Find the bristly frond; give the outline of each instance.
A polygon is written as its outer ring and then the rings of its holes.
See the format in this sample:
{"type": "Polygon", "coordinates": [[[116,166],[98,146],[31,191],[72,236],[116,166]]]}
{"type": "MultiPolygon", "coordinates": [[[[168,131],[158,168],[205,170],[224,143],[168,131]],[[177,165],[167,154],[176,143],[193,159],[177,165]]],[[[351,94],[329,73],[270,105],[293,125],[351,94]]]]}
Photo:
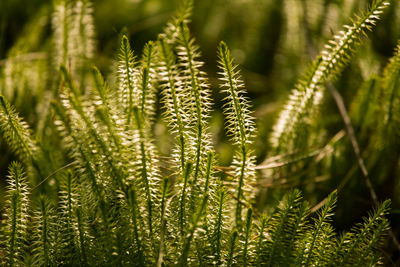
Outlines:
{"type": "Polygon", "coordinates": [[[52,20],[53,27],[54,33],[54,37],[56,57],[56,66],[67,65],[68,61],[70,46],[69,42],[70,34],[71,23],[72,13],[71,1],[61,0],[55,4],[54,8],[54,12],[52,20]]]}
{"type": "Polygon", "coordinates": [[[162,91],[162,97],[161,101],[164,106],[164,116],[166,119],[171,131],[176,137],[177,148],[175,149],[174,158],[177,162],[178,169],[183,173],[188,155],[189,150],[191,147],[190,128],[188,122],[191,119],[187,109],[183,105],[186,101],[182,83],[179,78],[180,76],[179,70],[177,66],[173,51],[167,42],[165,37],[161,36],[158,41],[159,59],[158,74],[162,91]]]}
{"type": "Polygon", "coordinates": [[[330,223],[332,221],[333,211],[336,202],[337,196],[337,192],[335,191],[328,196],[326,203],[318,213],[318,218],[313,218],[314,224],[312,227],[310,227],[303,237],[300,237],[300,242],[299,246],[300,250],[298,254],[298,263],[305,266],[315,265],[316,266],[326,265],[328,260],[335,248],[335,243],[333,238],[335,234],[332,227],[330,223]]]}
{"type": "Polygon", "coordinates": [[[255,130],[254,118],[251,115],[250,106],[245,95],[246,91],[237,65],[233,61],[230,54],[230,51],[225,43],[221,41],[218,51],[220,73],[222,77],[220,77],[222,90],[223,93],[228,94],[224,101],[226,102],[224,111],[227,122],[226,123],[226,129],[231,137],[233,142],[237,145],[242,147],[246,146],[250,143],[255,130]]]}
{"type": "MultiPolygon", "coordinates": [[[[95,109],[104,111],[103,115],[114,120],[113,110],[107,108],[107,104],[110,100],[107,87],[99,73],[95,71],[95,86],[98,93],[94,92],[94,101],[89,101],[80,97],[68,73],[63,67],[61,84],[65,85],[60,106],[55,106],[62,123],[60,124],[63,135],[67,137],[67,147],[72,147],[72,157],[79,165],[78,172],[83,174],[81,179],[87,183],[81,183],[80,187],[92,188],[93,203],[98,207],[93,211],[99,211],[101,218],[97,227],[104,233],[101,239],[103,244],[107,240],[113,244],[104,251],[109,254],[122,255],[123,251],[115,251],[119,248],[125,248],[127,244],[134,244],[128,240],[132,236],[128,233],[122,241],[118,239],[119,231],[125,231],[126,220],[123,211],[130,210],[127,206],[132,204],[134,212],[133,218],[137,221],[142,219],[137,214],[143,214],[142,210],[138,212],[137,206],[145,207],[144,201],[138,201],[139,197],[143,200],[143,196],[137,194],[134,176],[135,153],[127,153],[128,149],[124,146],[131,148],[129,139],[125,142],[125,136],[120,134],[125,129],[125,125],[113,124],[108,130],[106,125],[107,120],[99,121],[95,109]],[[116,216],[120,218],[118,226],[114,226],[116,216]],[[133,197],[129,196],[128,187],[132,187],[133,197]],[[117,227],[118,231],[112,228],[117,227]]],[[[78,231],[74,231],[76,242],[65,240],[65,247],[72,247],[81,261],[90,260],[92,253],[88,251],[86,244],[91,244],[89,237],[85,232],[86,225],[84,215],[81,210],[77,210],[74,219],[78,231]]],[[[137,229],[139,223],[135,223],[137,229]]]]}
{"type": "Polygon", "coordinates": [[[0,95],[0,130],[4,138],[10,147],[25,164],[33,164],[34,168],[38,168],[37,161],[37,154],[39,150],[36,143],[31,135],[31,131],[25,121],[20,118],[14,108],[7,101],[4,97],[0,95]]]}
{"type": "Polygon", "coordinates": [[[78,0],[74,1],[64,0],[60,0],[55,3],[54,8],[53,21],[52,21],[54,33],[54,42],[56,58],[56,67],[62,66],[67,66],[71,73],[83,83],[88,64],[93,57],[95,49],[94,34],[94,26],[92,14],[93,10],[92,3],[88,0],[78,0]]]}
{"type": "Polygon", "coordinates": [[[1,246],[6,249],[0,252],[2,255],[0,263],[5,266],[23,266],[27,247],[26,246],[28,221],[29,216],[28,212],[29,198],[28,200],[29,191],[22,165],[14,161],[10,166],[9,171],[7,193],[6,208],[5,220],[2,224],[1,246]]]}
{"type": "Polygon", "coordinates": [[[102,201],[103,195],[103,180],[99,177],[101,173],[96,168],[97,158],[92,154],[93,150],[90,150],[91,146],[84,146],[85,143],[88,144],[92,141],[79,131],[77,131],[75,127],[80,125],[71,124],[69,115],[63,108],[60,103],[53,101],[52,104],[53,109],[58,118],[55,122],[56,127],[63,139],[63,145],[68,149],[70,157],[80,163],[76,171],[81,174],[81,180],[85,179],[91,183],[93,192],[98,201],[102,201]]]}
{"type": "Polygon", "coordinates": [[[236,214],[236,223],[239,224],[242,219],[242,205],[240,202],[243,200],[249,201],[255,194],[255,189],[250,186],[255,182],[255,158],[249,148],[252,143],[252,139],[255,129],[254,119],[251,115],[250,106],[245,96],[246,91],[238,69],[234,63],[229,50],[225,43],[221,41],[218,52],[219,63],[222,85],[223,93],[227,94],[225,101],[224,112],[226,119],[226,128],[232,140],[237,147],[237,150],[234,156],[233,164],[235,167],[235,174],[237,178],[237,184],[236,191],[237,195],[236,214]]]}
{"type": "Polygon", "coordinates": [[[394,144],[399,145],[400,143],[396,137],[398,137],[400,133],[400,89],[400,41],[395,50],[394,56],[390,60],[390,62],[384,71],[382,79],[382,96],[381,103],[380,118],[378,127],[379,127],[378,145],[383,146],[387,145],[391,146],[394,144]]]}
{"type": "Polygon", "coordinates": [[[180,33],[178,42],[179,46],[177,47],[178,65],[181,71],[181,80],[182,80],[185,92],[192,98],[193,103],[187,108],[193,108],[192,113],[197,117],[193,120],[197,121],[196,124],[206,124],[207,119],[208,119],[211,106],[209,84],[205,72],[200,69],[205,63],[199,60],[200,56],[199,47],[195,44],[195,40],[190,35],[188,25],[182,22],[179,26],[180,28],[180,33]]]}
{"type": "Polygon", "coordinates": [[[49,199],[43,196],[40,196],[37,206],[33,216],[33,247],[32,249],[33,261],[35,265],[48,266],[56,264],[54,255],[55,241],[56,230],[55,232],[56,225],[55,214],[54,209],[50,206],[49,199]]]}
{"type": "Polygon", "coordinates": [[[384,78],[384,85],[385,87],[394,86],[397,77],[395,76],[398,76],[398,72],[400,72],[400,41],[399,41],[395,49],[393,57],[389,59],[389,63],[386,67],[383,74],[384,78]]]}
{"type": "Polygon", "coordinates": [[[186,24],[190,23],[190,17],[192,13],[193,7],[193,0],[182,0],[182,3],[176,13],[174,17],[168,22],[166,27],[165,27],[162,35],[165,37],[165,41],[169,44],[172,45],[176,44],[179,34],[180,31],[179,26],[182,22],[186,24]]]}
{"type": "Polygon", "coordinates": [[[263,261],[268,263],[271,266],[277,265],[282,266],[287,266],[292,264],[293,260],[293,251],[295,247],[294,241],[298,239],[300,235],[304,230],[305,218],[308,212],[308,208],[306,204],[302,202],[301,193],[297,190],[293,190],[284,196],[277,209],[270,221],[268,238],[267,238],[262,250],[262,255],[263,261]]]}
{"type": "Polygon", "coordinates": [[[79,263],[86,266],[88,263],[88,247],[87,242],[88,236],[87,227],[82,210],[81,195],[84,192],[79,192],[77,180],[72,175],[72,173],[67,173],[64,180],[62,181],[61,186],[58,219],[58,232],[55,249],[56,247],[57,262],[61,262],[68,265],[75,265],[79,263]]]}
{"type": "Polygon", "coordinates": [[[228,211],[226,208],[228,198],[227,197],[227,193],[220,181],[219,185],[213,190],[214,197],[212,194],[210,200],[216,202],[213,206],[216,207],[214,210],[208,210],[209,218],[210,236],[208,240],[211,247],[211,257],[209,256],[209,261],[218,265],[221,265],[226,259],[226,255],[227,251],[226,249],[228,241],[229,231],[230,226],[228,220],[228,211]]]}
{"type": "Polygon", "coordinates": [[[195,154],[194,163],[193,184],[196,184],[199,176],[201,176],[202,168],[207,157],[207,153],[211,149],[208,131],[208,122],[211,105],[209,84],[206,77],[206,73],[200,70],[204,63],[199,60],[200,55],[199,48],[194,44],[194,40],[190,35],[188,27],[185,23],[181,22],[179,26],[180,28],[180,33],[178,39],[178,45],[177,49],[178,59],[178,66],[181,71],[181,80],[183,84],[183,90],[186,95],[186,101],[182,105],[190,115],[187,122],[192,128],[194,135],[195,154]]]}
{"type": "Polygon", "coordinates": [[[128,125],[132,124],[134,117],[133,110],[135,106],[138,107],[139,105],[139,99],[141,99],[141,92],[137,88],[137,81],[139,74],[137,68],[137,64],[127,36],[123,36],[122,38],[119,59],[118,65],[119,87],[119,94],[120,102],[123,107],[123,111],[126,115],[128,125]]]}
{"type": "Polygon", "coordinates": [[[184,240],[184,244],[182,253],[179,262],[181,267],[182,266],[186,266],[192,262],[188,260],[191,251],[190,248],[199,224],[201,218],[203,217],[205,209],[206,209],[207,203],[209,196],[208,194],[205,194],[202,199],[200,204],[198,207],[196,212],[191,219],[191,222],[188,233],[185,238],[184,240]]]}
{"type": "Polygon", "coordinates": [[[82,67],[88,63],[84,61],[92,59],[94,55],[95,49],[94,32],[93,9],[92,3],[88,0],[79,0],[75,2],[74,11],[74,15],[72,23],[71,36],[72,40],[72,44],[75,45],[73,52],[72,51],[73,55],[76,55],[77,64],[82,67]]]}
{"type": "MultiPolygon", "coordinates": [[[[153,184],[154,179],[147,179],[157,171],[155,165],[148,171],[150,161],[147,155],[154,151],[148,148],[149,143],[142,138],[137,129],[128,130],[126,127],[124,114],[116,113],[117,103],[108,93],[107,87],[98,71],[94,72],[94,83],[96,90],[93,101],[88,101],[78,96],[68,73],[63,68],[63,78],[70,90],[66,89],[62,97],[62,107],[59,112],[63,123],[71,134],[72,143],[75,148],[74,158],[81,166],[93,189],[93,194],[100,212],[104,226],[101,230],[106,233],[103,237],[113,244],[106,252],[114,255],[113,260],[121,259],[132,244],[140,251],[150,249],[150,237],[148,224],[156,221],[158,230],[158,220],[152,219],[158,212],[157,201],[148,202],[157,186],[153,184]],[[123,235],[124,230],[130,234],[123,235]],[[63,108],[66,112],[63,116],[63,108]],[[120,218],[117,222],[114,218],[120,218]],[[152,204],[149,209],[148,203],[152,204]],[[127,222],[132,219],[132,223],[127,222]]],[[[139,257],[138,261],[142,263],[143,257],[139,257]]]]}
{"type": "Polygon", "coordinates": [[[118,98],[115,92],[109,89],[109,87],[107,83],[98,69],[94,66],[92,73],[94,89],[92,102],[94,103],[95,111],[94,112],[99,121],[95,122],[97,127],[105,126],[110,137],[112,141],[112,146],[115,151],[126,156],[124,152],[129,144],[129,140],[126,140],[127,136],[125,133],[125,118],[123,115],[119,116],[121,111],[121,110],[117,104],[118,98]]]}
{"type": "Polygon", "coordinates": [[[214,166],[216,162],[214,151],[209,151],[204,175],[205,183],[201,186],[193,186],[189,201],[191,207],[196,207],[201,202],[203,197],[207,194],[208,198],[207,206],[204,212],[204,218],[199,225],[199,230],[195,238],[197,254],[197,259],[204,264],[222,264],[224,256],[223,248],[226,241],[229,226],[227,222],[227,215],[230,211],[226,206],[227,195],[220,180],[217,180],[214,166]],[[207,239],[207,243],[203,241],[207,239]]]}
{"type": "Polygon", "coordinates": [[[345,234],[341,239],[335,252],[330,260],[329,265],[340,266],[372,266],[382,263],[378,252],[386,235],[389,228],[389,222],[385,217],[388,213],[391,201],[387,200],[377,207],[375,211],[369,214],[368,218],[363,218],[364,222],[356,225],[350,232],[345,234]]]}
{"type": "Polygon", "coordinates": [[[154,42],[150,41],[145,46],[143,51],[143,55],[141,61],[140,72],[138,84],[139,89],[141,92],[141,96],[139,108],[141,117],[142,119],[145,118],[144,123],[151,125],[151,122],[155,119],[156,91],[155,85],[156,79],[156,58],[157,48],[154,42]]]}
{"type": "Polygon", "coordinates": [[[67,173],[63,178],[60,186],[58,211],[59,221],[58,229],[56,253],[58,260],[66,264],[72,264],[76,262],[75,253],[77,252],[76,243],[75,243],[78,235],[76,231],[76,215],[75,210],[79,203],[79,196],[77,190],[77,181],[72,177],[72,173],[67,173]]]}
{"type": "Polygon", "coordinates": [[[262,215],[259,221],[260,225],[258,226],[259,230],[259,235],[257,239],[257,242],[255,250],[255,259],[256,259],[254,263],[257,266],[261,266],[262,261],[263,245],[265,241],[265,231],[267,227],[269,220],[269,219],[265,214],[263,215],[262,215]]]}
{"type": "Polygon", "coordinates": [[[298,130],[305,132],[305,128],[308,120],[313,111],[313,107],[319,104],[324,94],[323,85],[329,79],[336,76],[343,68],[350,59],[352,54],[354,54],[355,48],[361,44],[361,37],[374,26],[385,8],[389,5],[389,1],[379,0],[375,0],[365,12],[353,19],[351,25],[344,26],[345,30],[338,33],[325,47],[321,54],[314,63],[309,72],[298,84],[291,94],[273,129],[271,140],[273,147],[279,152],[292,152],[306,144],[305,138],[296,136],[298,130]]]}
{"type": "Polygon", "coordinates": [[[174,172],[176,179],[176,185],[174,190],[176,193],[176,197],[171,199],[170,207],[166,210],[166,217],[169,224],[167,230],[168,234],[166,240],[166,249],[164,258],[166,262],[178,264],[177,260],[182,253],[183,247],[183,238],[192,215],[188,207],[195,207],[191,196],[190,177],[192,175],[193,155],[195,155],[196,149],[194,138],[194,131],[192,121],[193,99],[188,97],[189,95],[182,82],[181,76],[183,75],[176,61],[174,47],[169,44],[165,35],[161,35],[158,41],[158,73],[162,96],[161,103],[162,101],[164,112],[164,116],[171,132],[175,138],[175,145],[172,156],[171,168],[174,172]]]}
{"type": "Polygon", "coordinates": [[[201,166],[204,166],[208,151],[211,149],[208,131],[207,127],[210,108],[210,102],[209,98],[210,92],[205,73],[199,69],[204,64],[198,60],[200,56],[198,49],[190,35],[186,19],[181,19],[191,12],[192,1],[186,1],[182,12],[178,19],[171,24],[174,28],[173,33],[177,36],[172,38],[169,34],[161,34],[158,42],[159,58],[159,73],[163,96],[162,101],[165,107],[165,116],[173,134],[176,136],[176,146],[174,149],[174,156],[176,162],[174,167],[178,169],[178,177],[183,178],[185,167],[190,155],[194,155],[194,159],[191,159],[194,165],[193,178],[193,185],[197,184],[201,187],[205,179],[198,183],[198,179],[203,171],[201,166]],[[177,56],[175,59],[175,52],[177,56]]]}

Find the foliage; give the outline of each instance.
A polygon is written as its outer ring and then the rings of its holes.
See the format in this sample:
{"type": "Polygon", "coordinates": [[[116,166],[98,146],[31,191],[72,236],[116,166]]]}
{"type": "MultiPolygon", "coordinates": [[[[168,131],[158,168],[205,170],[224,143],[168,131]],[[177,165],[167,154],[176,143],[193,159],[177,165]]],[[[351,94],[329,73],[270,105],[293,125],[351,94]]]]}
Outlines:
{"type": "MultiPolygon", "coordinates": [[[[233,147],[233,158],[229,166],[221,167],[212,130],[213,95],[199,48],[189,29],[189,21],[193,7],[192,1],[183,1],[180,9],[154,41],[150,41],[144,46],[140,58],[134,51],[127,35],[121,34],[119,52],[111,74],[106,79],[98,68],[92,66],[95,55],[95,48],[92,3],[88,0],[55,0],[52,10],[52,41],[40,47],[41,54],[31,65],[19,60],[28,52],[18,47],[11,51],[5,62],[0,91],[0,129],[4,141],[20,162],[10,164],[6,200],[0,232],[0,254],[2,264],[12,266],[34,265],[47,266],[176,266],[370,266],[383,264],[381,249],[390,228],[388,218],[390,200],[382,201],[364,220],[349,231],[335,232],[333,218],[340,187],[329,194],[319,209],[311,208],[298,189],[278,192],[282,197],[278,204],[272,202],[266,205],[260,200],[266,195],[256,187],[263,182],[263,177],[279,173],[279,167],[270,173],[267,161],[257,166],[256,158],[257,142],[256,123],[241,73],[226,43],[220,42],[217,52],[220,84],[226,132],[233,147]],[[33,129],[16,111],[29,99],[33,104],[33,129]],[[164,127],[166,144],[160,144],[156,130],[164,127]]],[[[323,138],[322,129],[314,129],[326,82],[338,77],[362,43],[367,30],[371,30],[390,1],[376,0],[329,43],[292,92],[277,121],[270,138],[274,153],[283,153],[284,172],[289,174],[309,167],[303,159],[315,157],[308,149],[323,138]]],[[[379,148],[390,150],[392,144],[398,146],[398,110],[399,47],[381,76],[372,76],[356,97],[351,116],[378,114],[384,119],[378,122],[358,119],[359,127],[377,127],[371,138],[379,148]],[[379,95],[380,107],[375,102],[370,105],[367,91],[379,95]]],[[[328,144],[342,161],[346,151],[338,136],[328,144]]],[[[316,169],[328,170],[334,168],[333,160],[322,162],[316,169]]],[[[34,18],[31,27],[40,29],[40,19],[34,18]]],[[[27,47],[36,47],[38,40],[27,40],[27,47]]],[[[316,153],[320,159],[331,153],[323,150],[316,153]]],[[[369,162],[381,160],[373,157],[369,162]]]]}

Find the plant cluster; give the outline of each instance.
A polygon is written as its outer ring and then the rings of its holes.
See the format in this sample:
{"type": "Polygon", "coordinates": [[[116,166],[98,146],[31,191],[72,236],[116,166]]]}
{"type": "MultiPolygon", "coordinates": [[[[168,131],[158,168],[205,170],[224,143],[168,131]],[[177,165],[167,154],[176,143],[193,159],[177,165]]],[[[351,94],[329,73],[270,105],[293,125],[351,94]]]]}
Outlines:
{"type": "MultiPolygon", "coordinates": [[[[220,93],[224,95],[224,112],[227,133],[235,150],[231,166],[220,168],[210,129],[210,118],[213,107],[210,87],[198,47],[188,27],[193,2],[184,0],[181,8],[157,39],[146,44],[140,57],[135,54],[126,35],[122,33],[119,52],[112,77],[106,80],[96,67],[91,67],[95,44],[91,4],[89,0],[55,1],[52,20],[54,40],[41,49],[50,51],[49,58],[40,53],[22,61],[21,43],[11,52],[5,66],[0,98],[0,131],[8,147],[19,160],[10,164],[6,200],[0,232],[0,263],[9,266],[320,266],[374,266],[382,263],[381,247],[391,226],[385,216],[389,213],[390,200],[383,201],[360,223],[347,232],[337,234],[332,225],[338,191],[333,191],[315,214],[296,188],[287,192],[271,214],[264,213],[254,205],[257,195],[257,171],[254,151],[255,123],[242,77],[227,45],[222,41],[217,50],[220,86],[220,93]],[[164,120],[169,134],[169,153],[166,157],[159,152],[155,126],[159,116],[164,120]],[[35,104],[35,129],[31,129],[15,109],[28,100],[35,104]],[[36,90],[24,92],[28,85],[36,90]]],[[[293,91],[273,130],[271,142],[277,153],[292,153],[305,148],[310,143],[298,142],[306,136],[314,137],[310,128],[310,118],[323,97],[326,81],[339,75],[368,30],[372,29],[389,2],[376,0],[329,43],[293,91]]],[[[400,53],[399,48],[382,76],[385,106],[380,129],[388,136],[396,136],[392,132],[398,131],[398,89],[400,53]]]]}

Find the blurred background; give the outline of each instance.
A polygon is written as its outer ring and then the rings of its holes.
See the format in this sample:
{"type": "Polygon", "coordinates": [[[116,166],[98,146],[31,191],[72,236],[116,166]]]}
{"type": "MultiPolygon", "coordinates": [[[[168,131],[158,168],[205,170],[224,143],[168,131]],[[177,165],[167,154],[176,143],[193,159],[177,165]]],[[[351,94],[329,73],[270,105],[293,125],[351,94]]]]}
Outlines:
{"type": "MultiPolygon", "coordinates": [[[[255,150],[260,168],[260,182],[256,186],[261,189],[256,205],[262,210],[270,211],[288,188],[299,187],[312,208],[336,188],[340,188],[334,223],[338,231],[348,229],[374,206],[368,191],[349,140],[345,134],[343,120],[331,96],[327,93],[322,105],[318,109],[318,120],[313,124],[316,133],[311,146],[297,155],[292,156],[276,154],[270,145],[269,138],[272,127],[291,90],[334,33],[342,29],[342,25],[350,23],[350,17],[369,4],[367,0],[196,0],[192,16],[191,31],[199,46],[212,89],[215,109],[211,121],[211,128],[222,167],[229,165],[232,158],[232,148],[224,133],[221,108],[223,96],[219,92],[216,49],[222,39],[228,44],[236,61],[240,66],[257,122],[258,129],[255,150]]],[[[382,72],[392,56],[400,36],[400,1],[393,1],[391,7],[386,10],[381,20],[340,76],[333,83],[341,94],[349,111],[358,141],[374,187],[380,200],[392,199],[392,211],[389,217],[395,234],[399,237],[400,229],[400,159],[399,124],[383,137],[376,133],[376,122],[381,120],[379,110],[381,95],[379,83],[382,72]]],[[[35,131],[43,131],[45,124],[37,120],[37,113],[41,112],[38,94],[55,85],[50,82],[38,84],[41,79],[49,80],[49,72],[42,77],[45,67],[37,66],[36,75],[6,73],[8,58],[17,58],[24,64],[35,64],[39,60],[46,61],[50,55],[52,31],[51,21],[53,0],[0,0],[0,93],[5,94],[35,131]],[[10,77],[18,81],[12,90],[6,86],[10,77]]],[[[96,48],[96,55],[92,62],[107,76],[113,72],[118,50],[121,32],[127,32],[137,56],[147,41],[156,39],[180,4],[180,0],[93,0],[96,48]]],[[[0,175],[3,185],[7,172],[7,165],[15,158],[2,141],[0,147],[0,175]]],[[[168,139],[161,117],[154,130],[161,152],[167,154],[169,148],[163,146],[163,140],[168,139]]],[[[387,264],[398,264],[399,253],[390,239],[386,245],[387,264]]],[[[398,88],[393,97],[399,99],[398,88]]],[[[1,197],[5,194],[2,186],[1,197]]]]}

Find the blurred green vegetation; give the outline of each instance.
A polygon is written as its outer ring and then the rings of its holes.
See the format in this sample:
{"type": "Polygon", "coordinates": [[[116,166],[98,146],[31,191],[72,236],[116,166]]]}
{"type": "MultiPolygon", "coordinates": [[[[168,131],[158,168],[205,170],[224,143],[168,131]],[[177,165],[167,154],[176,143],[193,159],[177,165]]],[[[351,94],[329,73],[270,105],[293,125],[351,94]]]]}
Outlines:
{"type": "MultiPolygon", "coordinates": [[[[350,16],[370,2],[366,0],[197,0],[195,4],[191,25],[191,29],[200,47],[205,63],[204,70],[208,73],[216,108],[212,120],[212,129],[222,165],[230,165],[232,149],[224,135],[221,111],[221,98],[217,82],[216,47],[220,40],[225,40],[242,71],[257,121],[258,129],[256,151],[258,163],[275,156],[269,143],[271,128],[296,82],[330,37],[348,22],[350,16]]],[[[380,200],[391,198],[393,202],[391,220],[395,234],[400,235],[400,156],[399,135],[388,137],[386,146],[376,145],[372,135],[375,121],[382,119],[373,115],[374,105],[379,105],[379,93],[374,83],[380,80],[370,79],[371,75],[380,75],[387,64],[400,37],[400,1],[393,1],[392,5],[351,62],[334,84],[343,97],[351,116],[352,122],[375,189],[380,200]]],[[[331,139],[334,152],[323,158],[307,157],[296,164],[289,164],[264,173],[260,182],[261,192],[258,205],[268,209],[268,203],[274,203],[288,187],[300,187],[305,197],[314,206],[332,191],[343,183],[343,188],[339,194],[335,223],[338,230],[347,228],[363,215],[373,204],[358,166],[348,138],[342,135],[344,123],[331,96],[327,94],[320,109],[320,120],[317,126],[322,136],[309,150],[313,151],[325,147],[331,139]],[[328,161],[331,169],[328,174],[324,168],[328,161]]],[[[148,40],[154,40],[179,6],[180,0],[94,0],[95,31],[97,43],[94,63],[107,76],[113,69],[121,32],[127,33],[137,54],[148,40]]],[[[4,63],[4,59],[13,55],[14,51],[32,53],[43,51],[46,46],[50,47],[52,0],[1,0],[0,5],[0,68],[4,63]]],[[[33,94],[16,103],[11,100],[21,114],[35,129],[38,122],[32,110],[37,100],[33,94]]],[[[8,163],[14,158],[3,142],[0,147],[0,175],[5,178],[8,163]]],[[[155,131],[161,145],[165,131],[161,124],[155,131]]],[[[388,253],[395,253],[394,260],[400,255],[392,248],[388,248],[388,253]]]]}

